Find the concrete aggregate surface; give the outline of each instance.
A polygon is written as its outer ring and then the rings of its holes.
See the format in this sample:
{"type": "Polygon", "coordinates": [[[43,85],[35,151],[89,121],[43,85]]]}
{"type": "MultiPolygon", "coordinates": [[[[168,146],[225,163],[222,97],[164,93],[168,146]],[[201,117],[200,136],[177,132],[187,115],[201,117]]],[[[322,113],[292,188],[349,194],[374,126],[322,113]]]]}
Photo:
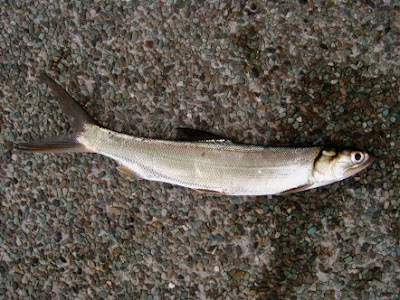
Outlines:
{"type": "Polygon", "coordinates": [[[10,1],[0,4],[0,298],[119,299],[398,299],[400,282],[399,208],[400,104],[400,2],[392,0],[342,0],[234,1],[220,0],[74,1],[64,0],[10,1]],[[347,180],[301,193],[282,196],[242,197],[213,196],[166,184],[136,180],[118,172],[114,161],[96,154],[25,154],[14,149],[14,144],[67,133],[70,128],[67,118],[37,75],[42,71],[47,72],[77,100],[104,127],[132,135],[170,139],[176,138],[176,127],[186,127],[210,131],[241,143],[277,146],[316,146],[355,147],[373,154],[377,159],[369,168],[347,180]]]}

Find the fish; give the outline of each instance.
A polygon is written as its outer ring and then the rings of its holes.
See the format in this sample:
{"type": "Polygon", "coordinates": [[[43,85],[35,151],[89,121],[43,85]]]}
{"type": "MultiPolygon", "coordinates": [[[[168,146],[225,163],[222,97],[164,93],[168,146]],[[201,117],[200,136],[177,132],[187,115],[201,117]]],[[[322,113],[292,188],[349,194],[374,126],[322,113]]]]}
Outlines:
{"type": "Polygon", "coordinates": [[[97,123],[61,86],[45,73],[40,73],[39,78],[47,84],[62,110],[69,118],[73,134],[47,138],[17,145],[17,149],[28,152],[69,153],[77,152],[97,153],[112,158],[117,162],[119,171],[136,178],[176,185],[215,195],[245,196],[278,195],[304,191],[333,183],[355,175],[369,166],[375,160],[372,155],[364,151],[348,149],[340,150],[322,147],[268,147],[235,143],[220,136],[208,132],[185,128],[178,128],[184,138],[177,140],[166,140],[132,136],[106,129],[97,123]]]}

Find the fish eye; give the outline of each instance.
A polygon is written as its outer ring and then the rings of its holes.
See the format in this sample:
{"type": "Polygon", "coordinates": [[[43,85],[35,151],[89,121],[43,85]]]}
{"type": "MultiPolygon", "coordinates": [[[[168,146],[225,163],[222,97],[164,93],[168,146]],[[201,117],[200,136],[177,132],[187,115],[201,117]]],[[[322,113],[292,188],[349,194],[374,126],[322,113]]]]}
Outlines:
{"type": "Polygon", "coordinates": [[[364,155],[362,152],[353,152],[351,155],[351,159],[353,163],[357,164],[362,162],[363,161],[365,156],[364,155]]]}

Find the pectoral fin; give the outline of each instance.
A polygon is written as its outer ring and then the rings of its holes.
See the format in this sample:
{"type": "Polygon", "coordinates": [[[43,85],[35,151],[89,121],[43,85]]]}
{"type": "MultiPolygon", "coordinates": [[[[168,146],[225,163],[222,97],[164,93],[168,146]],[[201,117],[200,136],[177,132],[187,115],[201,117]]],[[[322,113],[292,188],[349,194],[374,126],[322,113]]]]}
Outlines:
{"type": "Polygon", "coordinates": [[[309,183],[311,184],[306,184],[298,187],[287,190],[280,193],[278,194],[281,195],[285,195],[294,193],[304,191],[312,187],[313,184],[309,183]]]}
{"type": "Polygon", "coordinates": [[[196,191],[200,193],[204,193],[212,195],[224,195],[224,193],[217,191],[210,190],[204,189],[195,189],[196,191]]]}

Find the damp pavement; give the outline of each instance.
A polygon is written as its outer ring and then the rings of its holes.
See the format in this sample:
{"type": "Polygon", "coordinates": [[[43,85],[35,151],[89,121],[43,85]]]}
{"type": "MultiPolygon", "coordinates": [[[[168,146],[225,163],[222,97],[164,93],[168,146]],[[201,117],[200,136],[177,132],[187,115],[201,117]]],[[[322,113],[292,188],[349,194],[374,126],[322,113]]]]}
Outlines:
{"type": "Polygon", "coordinates": [[[399,286],[399,102],[399,4],[395,1],[217,1],[8,1],[0,7],[0,166],[0,294],[5,298],[114,299],[396,299],[399,286]],[[115,161],[93,154],[32,154],[15,151],[13,144],[69,132],[69,124],[44,84],[38,82],[38,73],[44,70],[61,84],[101,124],[110,129],[138,136],[173,139],[178,126],[210,131],[242,143],[277,146],[316,146],[355,147],[372,153],[377,158],[372,166],[350,179],[306,192],[282,196],[246,197],[217,197],[170,185],[133,179],[117,172],[115,161]]]}

